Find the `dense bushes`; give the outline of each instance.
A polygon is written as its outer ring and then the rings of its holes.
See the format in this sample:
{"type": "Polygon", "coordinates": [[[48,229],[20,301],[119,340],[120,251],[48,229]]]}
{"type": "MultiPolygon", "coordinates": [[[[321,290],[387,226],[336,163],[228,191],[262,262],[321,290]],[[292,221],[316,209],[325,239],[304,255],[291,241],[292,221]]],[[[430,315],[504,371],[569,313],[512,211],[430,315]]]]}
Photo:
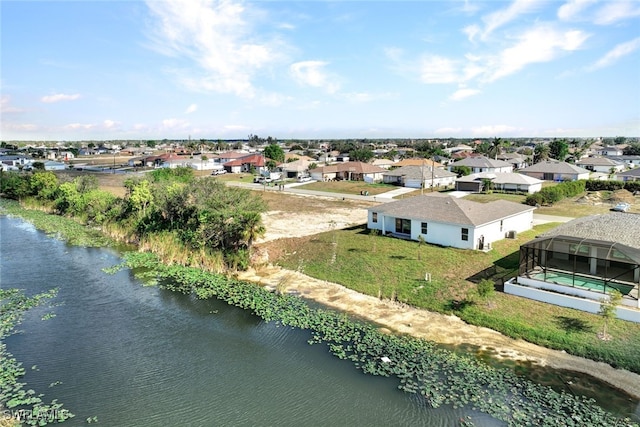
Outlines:
{"type": "Polygon", "coordinates": [[[568,197],[572,197],[580,194],[585,191],[585,185],[586,181],[582,180],[578,180],[576,181],[569,181],[563,182],[554,186],[547,187],[536,193],[527,196],[525,203],[531,206],[542,205],[550,205],[563,199],[568,197]]]}
{"type": "Polygon", "coordinates": [[[226,186],[217,180],[195,179],[192,169],[188,168],[159,169],[151,173],[151,180],[136,178],[126,180],[127,196],[120,198],[98,188],[97,178],[91,175],[83,175],[69,181],[60,182],[53,172],[37,172],[33,174],[3,173],[1,185],[2,192],[5,197],[16,199],[32,198],[37,204],[45,206],[59,214],[77,218],[85,223],[104,226],[116,224],[136,241],[147,240],[154,233],[169,233],[179,237],[180,244],[191,250],[221,253],[227,265],[234,269],[245,269],[249,266],[250,248],[255,238],[264,233],[261,215],[267,208],[261,197],[248,190],[226,186]]]}
{"type": "Polygon", "coordinates": [[[623,189],[625,189],[631,192],[640,191],[640,181],[630,181],[626,182],[622,181],[604,180],[587,180],[586,183],[586,191],[613,191],[623,189]]]}

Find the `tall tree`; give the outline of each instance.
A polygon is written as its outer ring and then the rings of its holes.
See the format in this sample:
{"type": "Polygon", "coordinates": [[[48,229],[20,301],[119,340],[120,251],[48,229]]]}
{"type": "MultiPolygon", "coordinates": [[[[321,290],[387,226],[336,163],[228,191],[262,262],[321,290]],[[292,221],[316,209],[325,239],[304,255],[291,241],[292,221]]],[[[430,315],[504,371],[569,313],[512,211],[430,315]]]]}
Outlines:
{"type": "Polygon", "coordinates": [[[277,144],[271,144],[264,148],[264,156],[277,162],[282,163],[285,161],[285,154],[283,149],[277,144]]]}
{"type": "Polygon", "coordinates": [[[488,157],[495,159],[497,159],[498,154],[501,154],[502,148],[505,143],[506,142],[501,139],[503,138],[495,137],[491,143],[487,153],[488,157]]]}
{"type": "Polygon", "coordinates": [[[564,161],[568,154],[569,150],[568,144],[567,144],[566,140],[562,139],[554,139],[549,145],[549,156],[554,159],[561,160],[559,161],[564,161]]]}

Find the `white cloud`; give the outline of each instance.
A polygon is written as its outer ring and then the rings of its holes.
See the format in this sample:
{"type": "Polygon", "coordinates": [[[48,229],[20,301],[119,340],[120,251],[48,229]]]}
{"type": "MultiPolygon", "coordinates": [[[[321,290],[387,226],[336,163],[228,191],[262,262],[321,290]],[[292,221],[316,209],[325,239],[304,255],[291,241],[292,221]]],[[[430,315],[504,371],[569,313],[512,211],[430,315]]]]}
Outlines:
{"type": "Polygon", "coordinates": [[[117,128],[119,124],[118,122],[111,120],[108,119],[103,121],[103,128],[111,130],[117,128]]]}
{"type": "Polygon", "coordinates": [[[198,107],[198,105],[196,104],[192,104],[188,106],[184,113],[185,114],[189,114],[194,112],[197,111],[198,107]]]}
{"type": "Polygon", "coordinates": [[[161,129],[161,130],[165,131],[174,130],[178,130],[185,129],[189,126],[189,122],[185,120],[173,118],[169,118],[171,119],[166,119],[162,120],[161,129]]]}
{"type": "Polygon", "coordinates": [[[460,89],[459,89],[454,93],[450,96],[450,99],[456,101],[461,100],[465,98],[479,94],[481,91],[477,89],[462,88],[460,89]]]}
{"type": "Polygon", "coordinates": [[[95,127],[95,125],[91,124],[73,123],[69,123],[71,124],[64,125],[63,128],[67,130],[87,130],[91,129],[95,127]]]}
{"type": "Polygon", "coordinates": [[[420,78],[422,82],[430,84],[445,83],[454,83],[460,80],[457,70],[458,66],[456,61],[436,55],[429,55],[422,58],[420,66],[420,78]]]}
{"type": "Polygon", "coordinates": [[[256,72],[279,58],[282,49],[278,49],[276,41],[270,41],[253,34],[250,21],[252,12],[244,4],[231,0],[194,0],[190,1],[172,0],[155,1],[151,0],[145,2],[156,19],[152,24],[149,37],[155,50],[168,56],[188,59],[197,64],[199,68],[193,77],[194,71],[182,71],[182,82],[192,89],[235,94],[244,97],[254,97],[254,90],[252,80],[256,72]]]}
{"type": "Polygon", "coordinates": [[[517,131],[517,128],[511,126],[505,125],[485,125],[483,126],[475,127],[471,129],[474,136],[487,136],[502,135],[516,131],[517,131]]]}
{"type": "Polygon", "coordinates": [[[519,37],[519,41],[513,46],[502,51],[495,60],[493,64],[493,70],[488,77],[488,81],[493,81],[514,73],[520,70],[529,64],[535,63],[548,62],[568,51],[578,50],[590,35],[578,30],[560,31],[549,25],[540,25],[527,31],[519,37]]]}
{"type": "Polygon", "coordinates": [[[301,85],[322,88],[329,93],[333,93],[337,92],[339,88],[339,84],[334,80],[335,78],[324,71],[324,67],[328,64],[323,61],[303,61],[295,63],[290,66],[290,72],[294,80],[301,85]]]}
{"type": "Polygon", "coordinates": [[[640,5],[637,1],[621,0],[613,1],[605,2],[604,6],[597,11],[594,21],[596,24],[603,25],[607,25],[615,23],[622,20],[640,16],[640,5]]]}
{"type": "Polygon", "coordinates": [[[571,21],[579,18],[582,11],[586,9],[590,5],[596,3],[597,0],[569,0],[559,8],[557,12],[557,16],[560,20],[567,21],[571,21]]]}
{"type": "Polygon", "coordinates": [[[596,62],[591,66],[587,68],[590,70],[594,70],[606,67],[611,65],[618,61],[621,58],[634,52],[640,48],[640,37],[632,40],[624,43],[619,44],[596,62]]]}
{"type": "Polygon", "coordinates": [[[44,96],[41,98],[41,102],[48,103],[54,103],[62,101],[70,101],[79,99],[82,96],[79,94],[64,94],[60,93],[62,94],[56,94],[52,95],[44,96]]]}
{"type": "Polygon", "coordinates": [[[482,39],[486,39],[492,32],[514,20],[520,16],[520,15],[528,13],[540,6],[540,0],[514,0],[507,8],[485,15],[482,19],[485,25],[483,30],[476,26],[466,27],[469,29],[466,32],[472,42],[478,33],[482,39]]]}

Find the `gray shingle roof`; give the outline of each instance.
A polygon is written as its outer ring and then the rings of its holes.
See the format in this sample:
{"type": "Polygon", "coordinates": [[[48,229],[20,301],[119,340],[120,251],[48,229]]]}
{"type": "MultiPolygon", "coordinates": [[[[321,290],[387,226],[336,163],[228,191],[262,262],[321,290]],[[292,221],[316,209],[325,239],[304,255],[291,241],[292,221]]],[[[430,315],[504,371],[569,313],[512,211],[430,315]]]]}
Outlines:
{"type": "Polygon", "coordinates": [[[453,177],[457,176],[456,174],[445,170],[440,168],[435,168],[433,169],[429,166],[425,166],[424,168],[420,166],[405,166],[383,173],[383,176],[404,176],[407,178],[420,180],[421,175],[426,179],[430,178],[433,172],[433,177],[436,178],[453,177]]]}
{"type": "Polygon", "coordinates": [[[489,179],[496,184],[513,184],[530,185],[544,182],[542,180],[517,173],[499,173],[483,172],[481,173],[473,174],[461,177],[455,181],[462,182],[473,182],[481,180],[485,178],[489,179]]]}
{"type": "Polygon", "coordinates": [[[638,177],[640,177],[640,167],[637,168],[633,169],[632,169],[625,172],[619,173],[616,174],[616,176],[638,177]]]}
{"type": "Polygon", "coordinates": [[[621,164],[608,158],[600,157],[590,157],[588,158],[584,158],[576,161],[576,165],[582,165],[603,166],[616,166],[621,164]]]}
{"type": "Polygon", "coordinates": [[[494,168],[513,167],[512,163],[507,162],[500,160],[489,159],[489,158],[482,156],[476,156],[474,157],[468,157],[461,160],[455,162],[451,164],[452,167],[459,166],[464,166],[480,168],[494,168]]]}
{"type": "Polygon", "coordinates": [[[549,173],[572,174],[580,174],[589,173],[589,171],[585,169],[565,162],[551,161],[544,161],[533,165],[521,170],[521,172],[538,172],[549,173]]]}
{"type": "Polygon", "coordinates": [[[538,237],[567,236],[586,239],[600,240],[606,242],[617,242],[635,248],[640,249],[640,214],[613,212],[602,215],[595,215],[579,218],[563,224],[538,237]]]}
{"type": "Polygon", "coordinates": [[[369,208],[369,211],[395,217],[452,224],[478,226],[528,211],[533,211],[534,207],[503,200],[499,200],[487,203],[481,203],[439,194],[412,197],[369,208]]]}

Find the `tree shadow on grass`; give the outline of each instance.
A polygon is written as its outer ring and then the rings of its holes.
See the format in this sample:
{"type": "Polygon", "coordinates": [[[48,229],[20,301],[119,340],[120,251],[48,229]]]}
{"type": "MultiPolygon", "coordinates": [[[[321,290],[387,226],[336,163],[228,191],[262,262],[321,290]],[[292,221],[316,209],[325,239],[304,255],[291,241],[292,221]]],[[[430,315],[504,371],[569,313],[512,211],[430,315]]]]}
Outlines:
{"type": "Polygon", "coordinates": [[[568,333],[577,332],[594,332],[593,327],[586,322],[582,320],[570,317],[564,316],[555,316],[554,321],[557,325],[568,333]]]}
{"type": "Polygon", "coordinates": [[[467,280],[477,284],[483,279],[488,279],[494,281],[496,291],[502,292],[504,289],[504,282],[517,275],[519,263],[519,252],[516,251],[508,255],[493,262],[490,266],[466,278],[467,280]]]}
{"type": "Polygon", "coordinates": [[[453,312],[466,310],[465,309],[468,307],[470,307],[476,304],[475,302],[467,299],[462,299],[464,300],[449,300],[445,306],[446,309],[453,312]]]}

